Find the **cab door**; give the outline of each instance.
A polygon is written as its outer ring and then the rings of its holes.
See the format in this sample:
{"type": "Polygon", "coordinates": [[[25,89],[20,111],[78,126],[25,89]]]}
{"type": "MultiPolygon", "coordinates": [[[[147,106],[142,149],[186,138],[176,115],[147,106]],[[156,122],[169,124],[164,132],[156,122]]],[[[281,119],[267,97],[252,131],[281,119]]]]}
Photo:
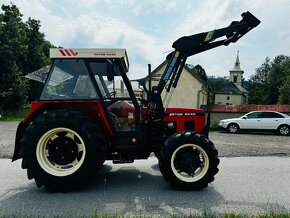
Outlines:
{"type": "Polygon", "coordinates": [[[111,62],[96,62],[90,61],[89,64],[91,70],[93,74],[103,103],[104,109],[110,122],[112,128],[115,133],[134,132],[137,130],[140,124],[140,108],[133,91],[130,82],[127,77],[126,74],[118,64],[111,62]]]}

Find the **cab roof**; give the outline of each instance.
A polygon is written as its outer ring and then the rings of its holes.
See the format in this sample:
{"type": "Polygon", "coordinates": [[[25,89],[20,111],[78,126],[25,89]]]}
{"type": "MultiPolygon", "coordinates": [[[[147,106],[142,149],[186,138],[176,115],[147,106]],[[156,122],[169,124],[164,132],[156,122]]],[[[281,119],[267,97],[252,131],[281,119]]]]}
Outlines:
{"type": "Polygon", "coordinates": [[[57,59],[70,59],[74,58],[91,59],[110,59],[108,60],[118,59],[121,63],[123,66],[125,70],[125,72],[128,72],[129,68],[129,62],[127,54],[126,49],[120,48],[116,49],[108,48],[50,48],[50,58],[57,59]]]}

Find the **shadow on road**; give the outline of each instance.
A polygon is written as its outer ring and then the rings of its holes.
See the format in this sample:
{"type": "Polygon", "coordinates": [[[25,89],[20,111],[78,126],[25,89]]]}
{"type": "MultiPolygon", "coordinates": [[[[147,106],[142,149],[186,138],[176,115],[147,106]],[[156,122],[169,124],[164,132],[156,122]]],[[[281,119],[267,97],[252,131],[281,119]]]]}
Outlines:
{"type": "Polygon", "coordinates": [[[280,205],[260,204],[253,204],[249,202],[229,202],[211,185],[207,188],[201,191],[185,192],[173,190],[163,179],[159,172],[158,165],[154,164],[149,169],[149,173],[143,172],[132,166],[113,168],[109,165],[104,165],[103,170],[99,173],[98,178],[90,181],[88,185],[78,192],[64,193],[49,193],[44,187],[37,189],[33,181],[19,189],[9,190],[0,198],[0,214],[11,215],[23,214],[30,215],[73,215],[91,215],[95,212],[104,212],[118,214],[153,215],[151,214],[167,215],[178,214],[183,215],[208,213],[212,212],[216,213],[233,212],[240,208],[242,213],[246,206],[247,210],[253,209],[254,213],[258,211],[262,212],[274,208],[284,208],[280,205]],[[232,212],[231,208],[236,208],[232,212]]]}
{"type": "MultiPolygon", "coordinates": [[[[265,131],[261,130],[259,131],[251,130],[253,131],[247,130],[239,130],[239,132],[235,134],[231,133],[227,132],[229,131],[223,130],[218,131],[219,133],[233,135],[261,135],[261,136],[265,135],[270,136],[274,136],[281,137],[281,135],[280,135],[273,131],[265,131]]],[[[288,136],[282,136],[284,137],[290,136],[290,135],[286,135],[288,136]]]]}

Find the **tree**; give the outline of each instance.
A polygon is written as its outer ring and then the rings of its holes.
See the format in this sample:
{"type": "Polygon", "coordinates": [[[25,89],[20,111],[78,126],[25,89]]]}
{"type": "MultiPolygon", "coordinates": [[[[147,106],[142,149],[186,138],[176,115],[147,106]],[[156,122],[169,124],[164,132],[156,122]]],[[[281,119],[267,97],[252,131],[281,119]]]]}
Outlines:
{"type": "Polygon", "coordinates": [[[280,93],[279,96],[279,104],[290,104],[290,75],[288,75],[283,85],[283,86],[280,87],[279,92],[280,93]]]}
{"type": "Polygon", "coordinates": [[[207,82],[208,78],[206,73],[204,69],[203,69],[201,65],[197,64],[199,65],[195,65],[193,69],[201,79],[205,82],[207,82]]]}
{"type": "Polygon", "coordinates": [[[11,109],[18,108],[23,105],[27,98],[27,84],[26,82],[22,80],[21,72],[16,64],[15,64],[11,67],[10,71],[11,75],[9,81],[13,81],[7,90],[4,91],[0,93],[1,107],[11,109]]]}
{"type": "Polygon", "coordinates": [[[7,6],[3,5],[1,7],[4,13],[0,15],[0,94],[0,101],[1,107],[6,108],[13,108],[18,107],[23,104],[26,100],[27,87],[27,83],[24,77],[22,69],[25,64],[27,57],[26,33],[26,25],[21,21],[22,15],[18,9],[15,5],[12,4],[7,6]]]}
{"type": "MultiPolygon", "coordinates": [[[[28,52],[27,56],[29,57],[26,62],[25,69],[26,74],[30,73],[43,67],[50,64],[49,53],[49,48],[54,46],[49,43],[49,42],[45,40],[45,35],[39,31],[40,27],[40,21],[29,18],[27,22],[26,21],[27,27],[27,32],[26,30],[27,38],[28,52]]],[[[28,97],[29,101],[37,99],[41,93],[42,88],[43,84],[40,83],[32,80],[29,80],[29,88],[28,97]]]]}
{"type": "Polygon", "coordinates": [[[40,27],[40,21],[29,18],[27,22],[22,22],[22,15],[16,5],[12,4],[8,5],[2,5],[2,9],[3,13],[0,13],[0,108],[14,109],[21,106],[26,102],[29,96],[29,100],[34,100],[39,97],[42,86],[42,84],[27,80],[24,76],[50,63],[49,54],[49,47],[55,47],[45,40],[45,35],[39,31],[40,27]]]}
{"type": "Polygon", "coordinates": [[[195,65],[190,64],[186,64],[187,67],[201,79],[206,83],[208,79],[206,72],[201,65],[198,65],[200,64],[193,66],[195,65]]]}
{"type": "Polygon", "coordinates": [[[287,79],[287,76],[290,75],[290,57],[283,55],[279,55],[274,58],[274,59],[271,64],[271,69],[269,75],[269,100],[268,104],[277,104],[279,100],[279,88],[283,86],[287,79]]]}
{"type": "Polygon", "coordinates": [[[262,66],[257,69],[256,68],[256,73],[250,77],[250,79],[248,83],[249,97],[249,103],[252,104],[268,104],[269,94],[269,75],[271,67],[270,61],[271,60],[267,57],[262,65],[262,66]]]}
{"type": "Polygon", "coordinates": [[[208,104],[214,104],[215,100],[215,93],[222,88],[228,84],[228,79],[225,77],[216,77],[212,76],[208,78],[207,82],[209,90],[208,100],[208,104]]]}
{"type": "Polygon", "coordinates": [[[286,93],[283,92],[290,86],[287,86],[288,77],[290,76],[290,57],[283,55],[277,55],[272,62],[269,58],[266,58],[265,62],[257,69],[255,74],[251,77],[248,84],[249,96],[249,103],[254,104],[276,104],[281,101],[285,102],[284,101],[286,93]]]}

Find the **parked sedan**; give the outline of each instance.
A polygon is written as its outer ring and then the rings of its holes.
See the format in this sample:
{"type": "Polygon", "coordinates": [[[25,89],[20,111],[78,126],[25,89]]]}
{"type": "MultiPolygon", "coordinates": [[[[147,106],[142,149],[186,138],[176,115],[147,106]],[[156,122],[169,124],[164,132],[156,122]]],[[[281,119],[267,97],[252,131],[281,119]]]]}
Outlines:
{"type": "Polygon", "coordinates": [[[290,117],[287,115],[279,112],[271,111],[254,111],[246,114],[238,118],[236,118],[220,120],[219,125],[218,123],[219,128],[226,129],[231,133],[236,133],[240,130],[262,130],[277,131],[279,134],[284,135],[289,135],[290,133],[290,117]]]}

